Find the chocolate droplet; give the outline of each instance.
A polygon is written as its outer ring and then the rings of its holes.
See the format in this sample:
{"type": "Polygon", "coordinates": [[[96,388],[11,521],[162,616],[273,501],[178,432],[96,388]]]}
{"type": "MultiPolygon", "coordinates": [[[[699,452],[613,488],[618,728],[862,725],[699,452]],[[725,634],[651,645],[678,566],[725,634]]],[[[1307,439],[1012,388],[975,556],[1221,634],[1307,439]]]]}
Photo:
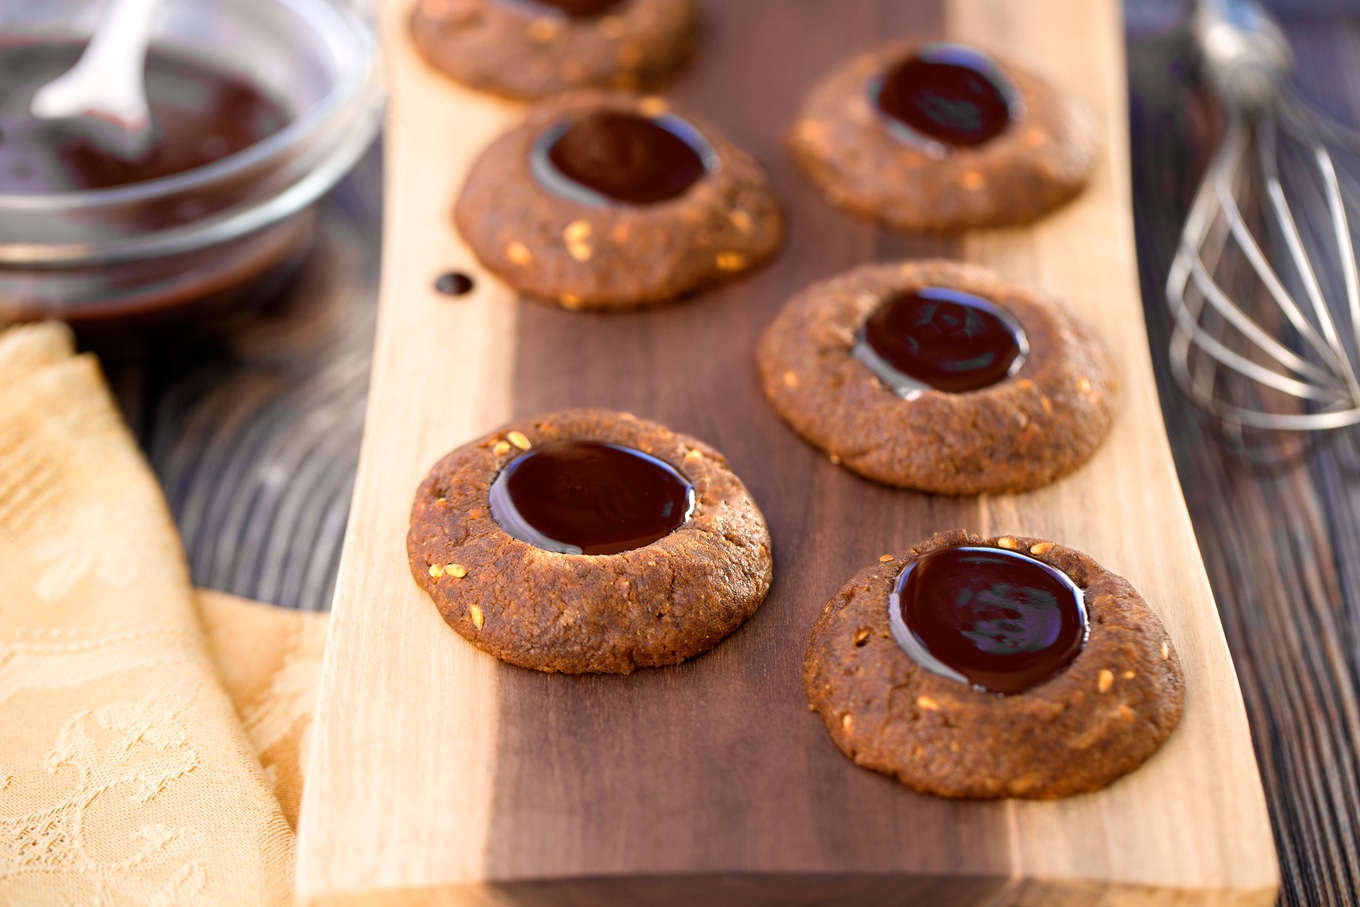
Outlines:
{"type": "Polygon", "coordinates": [[[679,196],[704,176],[708,168],[706,159],[713,154],[696,130],[683,120],[672,115],[650,118],[626,113],[603,111],[588,114],[545,133],[538,146],[547,145],[546,154],[536,147],[534,173],[549,188],[591,204],[618,202],[637,205],[653,204],[679,196]],[[563,180],[587,190],[584,194],[562,184],[563,180]]]}
{"type": "Polygon", "coordinates": [[[631,448],[594,441],[569,440],[543,443],[517,458],[504,468],[490,489],[490,509],[497,523],[512,536],[548,551],[593,555],[611,554],[643,547],[669,534],[689,519],[694,500],[693,486],[668,463],[631,448]]]}
{"type": "Polygon", "coordinates": [[[474,289],[475,284],[471,277],[461,272],[451,271],[438,276],[434,284],[435,291],[445,295],[458,296],[467,294],[474,289]]]}
{"type": "Polygon", "coordinates": [[[996,384],[1019,372],[1028,353],[1028,342],[1022,326],[1005,309],[983,298],[945,287],[926,287],[889,297],[869,317],[859,331],[852,352],[901,396],[911,398],[928,388],[954,393],[976,390],[996,384]]]}
{"type": "Polygon", "coordinates": [[[919,141],[920,137],[954,147],[973,147],[990,140],[1005,130],[1019,109],[1015,88],[987,56],[972,48],[953,44],[931,44],[889,69],[879,83],[876,100],[879,108],[906,131],[898,131],[909,140],[919,141]]]}
{"type": "Polygon", "coordinates": [[[1037,686],[1063,670],[1080,652],[1087,638],[1087,614],[1082,591],[1063,572],[1033,558],[1003,549],[967,546],[939,549],[919,557],[901,574],[890,597],[890,622],[895,638],[913,659],[928,669],[994,693],[1015,694],[1037,686]]]}

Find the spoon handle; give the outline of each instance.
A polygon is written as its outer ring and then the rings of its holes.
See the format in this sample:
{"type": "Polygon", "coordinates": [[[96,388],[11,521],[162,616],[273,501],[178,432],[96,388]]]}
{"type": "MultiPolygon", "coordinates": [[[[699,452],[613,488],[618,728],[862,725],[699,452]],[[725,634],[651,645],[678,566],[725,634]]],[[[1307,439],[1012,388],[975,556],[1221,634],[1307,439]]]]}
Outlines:
{"type": "Polygon", "coordinates": [[[144,85],[144,74],[146,53],[161,0],[108,0],[95,31],[79,60],[71,69],[38,90],[30,105],[31,114],[41,118],[93,116],[118,126],[131,138],[148,137],[152,126],[144,85]]]}

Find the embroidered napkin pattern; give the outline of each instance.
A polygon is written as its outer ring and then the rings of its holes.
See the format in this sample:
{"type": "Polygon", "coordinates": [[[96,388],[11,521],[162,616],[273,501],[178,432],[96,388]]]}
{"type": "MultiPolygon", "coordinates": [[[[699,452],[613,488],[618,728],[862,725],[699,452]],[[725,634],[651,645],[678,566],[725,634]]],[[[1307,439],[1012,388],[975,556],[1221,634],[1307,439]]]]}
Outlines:
{"type": "Polygon", "coordinates": [[[288,702],[254,711],[245,695],[245,728],[239,719],[209,654],[175,526],[92,358],[74,355],[70,335],[58,325],[38,325],[0,333],[0,903],[22,905],[269,905],[293,903],[294,833],[246,732],[250,728],[275,749],[297,748],[306,736],[289,710],[309,707],[304,681],[276,670],[252,701],[288,702]]]}

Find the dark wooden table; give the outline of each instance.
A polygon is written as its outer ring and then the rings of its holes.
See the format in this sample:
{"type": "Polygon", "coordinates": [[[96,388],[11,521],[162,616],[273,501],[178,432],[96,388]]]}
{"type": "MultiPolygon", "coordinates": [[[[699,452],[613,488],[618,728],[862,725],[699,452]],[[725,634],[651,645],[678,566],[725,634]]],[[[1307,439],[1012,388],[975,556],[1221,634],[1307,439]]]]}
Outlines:
{"type": "MultiPolygon", "coordinates": [[[[1212,109],[1199,83],[1183,5],[1179,0],[1128,0],[1133,185],[1140,275],[1163,408],[1184,490],[1242,684],[1280,853],[1285,905],[1360,904],[1360,645],[1360,470],[1353,437],[1315,446],[1287,437],[1264,439],[1248,452],[1224,441],[1216,428],[1190,405],[1170,381],[1165,354],[1170,329],[1162,289],[1188,203],[1215,142],[1212,109]]],[[[176,343],[171,354],[127,355],[108,366],[115,388],[167,491],[197,583],[292,608],[324,610],[330,600],[357,458],[372,342],[379,247],[381,161],[376,151],[324,201],[320,243],[312,260],[281,298],[198,341],[176,343]]],[[[1304,89],[1337,114],[1360,122],[1360,19],[1355,2],[1331,2],[1330,7],[1352,10],[1349,20],[1335,15],[1287,19],[1304,89]]]]}
{"type": "MultiPolygon", "coordinates": [[[[1172,17],[1129,18],[1129,64],[1132,171],[1140,277],[1163,410],[1179,474],[1243,690],[1281,862],[1283,904],[1346,905],[1360,903],[1360,723],[1360,647],[1360,479],[1354,454],[1355,433],[1313,447],[1292,436],[1262,437],[1244,449],[1224,443],[1217,427],[1190,405],[1171,380],[1165,359],[1171,324],[1162,294],[1183,219],[1213,146],[1215,118],[1199,83],[1190,38],[1172,9],[1172,17]]],[[[1298,78],[1305,93],[1336,116],[1360,123],[1360,33],[1355,3],[1349,17],[1323,16],[1285,20],[1286,30],[1299,59],[1298,78]]]]}

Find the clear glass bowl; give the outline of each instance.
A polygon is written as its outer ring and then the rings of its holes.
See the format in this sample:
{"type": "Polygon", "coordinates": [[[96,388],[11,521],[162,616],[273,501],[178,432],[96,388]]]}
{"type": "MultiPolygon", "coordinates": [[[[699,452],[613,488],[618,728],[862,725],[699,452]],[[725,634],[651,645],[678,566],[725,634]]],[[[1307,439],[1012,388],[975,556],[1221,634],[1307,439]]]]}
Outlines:
{"type": "MultiPolygon", "coordinates": [[[[252,81],[291,115],[287,126],[262,141],[212,163],[163,178],[110,188],[37,195],[0,194],[0,323],[50,317],[76,322],[161,318],[230,305],[278,285],[307,252],[315,219],[312,204],[353,166],[377,134],[383,101],[373,29],[342,0],[166,0],[152,46],[252,81]],[[128,225],[148,222],[162,224],[144,231],[128,225]],[[169,225],[161,213],[177,212],[169,225]]],[[[24,0],[0,4],[0,43],[87,41],[103,4],[95,0],[24,0]]]]}

